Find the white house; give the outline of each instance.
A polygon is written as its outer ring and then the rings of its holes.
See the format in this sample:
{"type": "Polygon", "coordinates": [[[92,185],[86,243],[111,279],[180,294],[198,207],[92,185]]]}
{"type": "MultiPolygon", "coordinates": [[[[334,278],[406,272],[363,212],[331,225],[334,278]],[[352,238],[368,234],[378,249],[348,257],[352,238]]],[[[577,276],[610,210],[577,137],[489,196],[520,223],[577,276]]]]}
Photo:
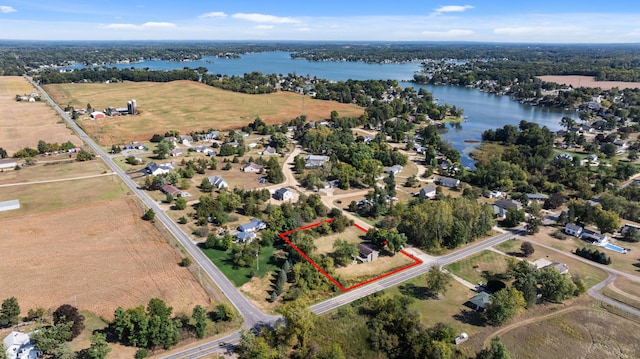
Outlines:
{"type": "Polygon", "coordinates": [[[175,148],[170,151],[170,156],[172,157],[176,157],[184,155],[182,149],[176,148],[175,148]]]}
{"type": "Polygon", "coordinates": [[[228,186],[228,184],[220,175],[217,175],[213,176],[209,176],[208,179],[210,183],[218,189],[225,188],[229,187],[228,186]]]}
{"type": "Polygon", "coordinates": [[[248,162],[243,168],[242,166],[242,171],[245,172],[257,173],[261,171],[260,170],[264,167],[253,162],[248,162]]]}
{"type": "Polygon", "coordinates": [[[308,167],[319,167],[323,166],[326,161],[328,160],[328,156],[316,155],[310,155],[305,158],[305,166],[308,167]]]}
{"type": "Polygon", "coordinates": [[[170,171],[174,169],[174,168],[171,163],[162,164],[160,165],[154,162],[150,162],[146,167],[147,172],[152,175],[157,175],[169,173],[170,171]]]}
{"type": "Polygon", "coordinates": [[[583,231],[583,227],[571,223],[567,223],[564,230],[567,234],[577,237],[579,237],[581,236],[583,231]]]}
{"type": "Polygon", "coordinates": [[[185,136],[180,136],[180,141],[183,145],[188,146],[193,142],[193,137],[189,135],[183,135],[185,136]]]}
{"type": "Polygon", "coordinates": [[[235,237],[236,237],[237,242],[242,243],[250,243],[256,238],[256,234],[253,232],[238,232],[235,237]]]}
{"type": "Polygon", "coordinates": [[[395,177],[401,170],[402,172],[403,167],[400,165],[393,165],[395,166],[387,167],[384,169],[384,173],[391,174],[389,175],[393,174],[395,177]]]}
{"type": "Polygon", "coordinates": [[[8,336],[4,338],[3,342],[5,350],[6,356],[9,359],[35,359],[41,357],[43,353],[37,349],[30,341],[30,333],[25,334],[21,332],[12,331],[8,336]]]}
{"type": "Polygon", "coordinates": [[[294,195],[293,191],[285,187],[279,189],[274,192],[274,198],[277,200],[287,201],[288,200],[292,200],[294,195]]]}
{"type": "Polygon", "coordinates": [[[257,219],[253,219],[252,221],[246,224],[241,225],[238,227],[238,231],[243,232],[255,232],[266,228],[266,224],[260,220],[257,219]]]}
{"type": "Polygon", "coordinates": [[[422,198],[434,199],[436,196],[436,187],[432,185],[430,185],[423,188],[418,192],[418,196],[422,198]]]}
{"type": "Polygon", "coordinates": [[[275,155],[277,154],[277,150],[274,148],[270,146],[269,146],[261,152],[261,155],[275,155]]]}

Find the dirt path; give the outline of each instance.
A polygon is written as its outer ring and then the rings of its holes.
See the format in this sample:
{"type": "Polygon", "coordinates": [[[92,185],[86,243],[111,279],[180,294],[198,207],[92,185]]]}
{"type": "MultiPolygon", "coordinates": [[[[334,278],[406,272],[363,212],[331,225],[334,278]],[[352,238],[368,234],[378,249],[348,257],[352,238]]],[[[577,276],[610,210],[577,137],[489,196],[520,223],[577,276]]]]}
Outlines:
{"type": "Polygon", "coordinates": [[[545,315],[527,319],[522,321],[516,322],[501,328],[495,332],[489,335],[485,340],[483,344],[485,348],[490,346],[491,339],[495,337],[505,333],[513,329],[523,326],[539,322],[553,317],[558,315],[576,311],[581,310],[593,310],[593,308],[582,306],[571,306],[545,315]]]}

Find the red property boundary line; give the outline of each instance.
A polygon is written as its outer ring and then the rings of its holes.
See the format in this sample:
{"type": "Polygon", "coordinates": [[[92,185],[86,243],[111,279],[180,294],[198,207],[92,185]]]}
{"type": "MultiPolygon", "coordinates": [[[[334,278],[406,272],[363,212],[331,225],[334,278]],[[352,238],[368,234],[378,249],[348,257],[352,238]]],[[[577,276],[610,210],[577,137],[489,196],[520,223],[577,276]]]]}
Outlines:
{"type": "MultiPolygon", "coordinates": [[[[334,219],[328,219],[323,221],[319,222],[297,229],[281,233],[279,236],[320,272],[343,292],[347,292],[354,289],[392,275],[423,263],[423,261],[410,254],[403,250],[399,251],[404,255],[413,261],[413,263],[378,276],[374,278],[356,284],[346,288],[342,285],[324,270],[286,237],[297,231],[302,231],[322,225],[324,223],[330,223],[334,221],[334,219]]],[[[358,224],[354,224],[355,227],[364,232],[369,232],[364,228],[358,224]]]]}

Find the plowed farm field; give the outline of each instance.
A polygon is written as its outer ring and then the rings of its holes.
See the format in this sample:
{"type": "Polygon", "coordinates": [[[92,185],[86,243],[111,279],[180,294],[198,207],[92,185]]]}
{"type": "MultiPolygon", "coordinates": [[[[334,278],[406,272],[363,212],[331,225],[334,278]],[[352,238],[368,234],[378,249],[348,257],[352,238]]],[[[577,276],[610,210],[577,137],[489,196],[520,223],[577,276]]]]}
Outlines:
{"type": "Polygon", "coordinates": [[[27,147],[36,148],[39,140],[44,140],[49,143],[63,143],[70,141],[78,146],[82,144],[81,140],[68,129],[52,107],[48,106],[45,101],[40,102],[16,101],[16,95],[30,94],[36,90],[25,78],[17,76],[0,76],[0,108],[2,112],[0,116],[0,147],[4,148],[10,156],[18,150],[27,147]]]}
{"type": "Polygon", "coordinates": [[[29,308],[41,307],[54,309],[63,304],[68,303],[111,320],[117,306],[130,307],[144,305],[153,297],[161,298],[174,308],[174,312],[183,311],[190,313],[195,304],[209,305],[207,295],[187,269],[178,266],[180,258],[175,249],[171,248],[153,225],[140,219],[142,210],[133,198],[120,198],[74,206],[52,211],[0,218],[0,252],[3,258],[0,262],[0,299],[16,295],[24,315],[29,308]]]}

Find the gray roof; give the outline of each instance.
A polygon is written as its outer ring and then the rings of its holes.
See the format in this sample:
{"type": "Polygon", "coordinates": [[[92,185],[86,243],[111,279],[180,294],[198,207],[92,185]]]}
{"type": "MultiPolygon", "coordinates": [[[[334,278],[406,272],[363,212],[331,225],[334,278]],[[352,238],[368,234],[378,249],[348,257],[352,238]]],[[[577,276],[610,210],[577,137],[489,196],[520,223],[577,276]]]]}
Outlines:
{"type": "Polygon", "coordinates": [[[501,208],[506,209],[520,209],[522,208],[522,204],[520,202],[513,200],[502,199],[495,202],[495,205],[501,208]]]}
{"type": "Polygon", "coordinates": [[[16,200],[12,200],[0,202],[0,211],[4,211],[9,210],[16,209],[20,208],[20,203],[18,199],[14,199],[16,200]]]}
{"type": "Polygon", "coordinates": [[[583,229],[582,227],[572,223],[569,223],[565,225],[565,231],[567,231],[567,230],[575,232],[582,231],[583,229]]]}
{"type": "Polygon", "coordinates": [[[357,246],[358,249],[360,254],[366,257],[367,256],[372,253],[376,251],[375,250],[369,246],[363,243],[358,243],[357,246]]]}
{"type": "Polygon", "coordinates": [[[491,296],[490,294],[485,292],[481,292],[475,296],[470,299],[469,301],[477,307],[483,309],[487,307],[487,306],[491,304],[491,296]]]}
{"type": "Polygon", "coordinates": [[[446,186],[450,186],[454,187],[458,185],[460,181],[458,179],[445,177],[440,177],[438,180],[438,182],[442,185],[446,186]]]}
{"type": "Polygon", "coordinates": [[[544,194],[534,193],[526,193],[527,197],[531,200],[545,200],[549,198],[550,197],[544,194]]]}

